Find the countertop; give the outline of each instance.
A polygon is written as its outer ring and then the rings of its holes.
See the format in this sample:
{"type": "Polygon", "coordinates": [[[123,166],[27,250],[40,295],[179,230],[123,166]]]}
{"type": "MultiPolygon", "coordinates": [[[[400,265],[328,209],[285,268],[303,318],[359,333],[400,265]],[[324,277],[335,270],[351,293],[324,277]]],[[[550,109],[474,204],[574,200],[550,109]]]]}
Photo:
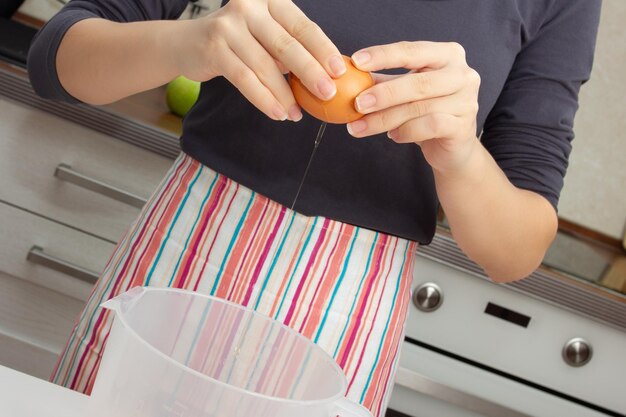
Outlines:
{"type": "MultiPolygon", "coordinates": [[[[167,133],[175,140],[182,134],[182,118],[170,112],[166,104],[166,86],[161,86],[126,98],[110,104],[96,107],[102,110],[121,115],[126,118],[131,119],[138,123],[149,126],[167,133]]],[[[0,60],[0,70],[11,73],[23,79],[27,79],[27,73],[25,69],[0,60]]]]}
{"type": "Polygon", "coordinates": [[[87,404],[88,396],[70,390],[12,369],[0,366],[0,415],[12,417],[84,417],[87,404]]]}

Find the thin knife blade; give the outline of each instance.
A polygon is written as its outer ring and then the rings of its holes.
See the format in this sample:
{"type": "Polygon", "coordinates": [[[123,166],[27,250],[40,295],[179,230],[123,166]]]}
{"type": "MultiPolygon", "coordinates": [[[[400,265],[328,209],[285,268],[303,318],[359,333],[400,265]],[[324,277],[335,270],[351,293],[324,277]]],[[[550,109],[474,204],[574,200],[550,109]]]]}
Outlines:
{"type": "Polygon", "coordinates": [[[322,122],[319,129],[314,143],[314,147],[311,154],[307,165],[296,194],[291,206],[291,210],[293,210],[297,201],[299,195],[305,181],[311,165],[318,147],[324,134],[327,123],[326,122],[322,122]]]}

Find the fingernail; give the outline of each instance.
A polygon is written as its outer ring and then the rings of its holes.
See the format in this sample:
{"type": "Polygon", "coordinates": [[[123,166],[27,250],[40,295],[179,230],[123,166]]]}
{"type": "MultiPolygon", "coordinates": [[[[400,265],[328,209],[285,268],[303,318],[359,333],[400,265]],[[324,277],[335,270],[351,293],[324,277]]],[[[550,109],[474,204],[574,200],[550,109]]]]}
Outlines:
{"type": "Polygon", "coordinates": [[[363,120],[358,120],[347,124],[347,128],[348,132],[352,135],[360,133],[364,131],[367,127],[367,122],[363,120]]]}
{"type": "Polygon", "coordinates": [[[398,130],[397,128],[390,131],[388,131],[387,135],[390,139],[394,140],[398,138],[399,128],[398,130]]]}
{"type": "Polygon", "coordinates": [[[374,95],[367,93],[369,94],[364,94],[357,97],[355,101],[356,103],[357,110],[361,112],[373,107],[376,103],[376,98],[374,95]]]}
{"type": "Polygon", "coordinates": [[[365,64],[371,60],[371,54],[368,52],[364,51],[360,51],[355,53],[351,57],[355,64],[360,65],[361,65],[365,64]]]}
{"type": "Polygon", "coordinates": [[[273,110],[273,113],[276,118],[281,121],[282,121],[286,120],[288,116],[282,106],[278,105],[276,105],[273,110]]]}
{"type": "Polygon", "coordinates": [[[336,92],[336,88],[334,84],[330,79],[326,78],[323,78],[317,82],[317,87],[319,91],[325,99],[329,99],[333,97],[334,96],[336,92]]]}
{"type": "Polygon", "coordinates": [[[329,65],[333,73],[336,77],[340,77],[342,75],[346,72],[346,68],[345,64],[344,59],[338,56],[332,56],[329,61],[329,65]]]}
{"type": "Polygon", "coordinates": [[[303,116],[302,113],[300,109],[297,105],[293,105],[290,109],[288,115],[289,115],[289,119],[295,122],[297,122],[301,120],[303,116]]]}

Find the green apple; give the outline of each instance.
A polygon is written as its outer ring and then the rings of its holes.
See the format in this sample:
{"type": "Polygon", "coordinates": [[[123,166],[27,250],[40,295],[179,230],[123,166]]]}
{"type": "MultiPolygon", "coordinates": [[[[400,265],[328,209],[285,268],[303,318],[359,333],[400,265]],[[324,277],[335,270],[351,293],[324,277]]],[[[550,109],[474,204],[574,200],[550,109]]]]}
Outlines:
{"type": "Polygon", "coordinates": [[[198,99],[200,91],[200,82],[193,81],[183,76],[179,76],[168,84],[166,90],[166,99],[169,109],[174,113],[182,117],[188,112],[198,99]]]}

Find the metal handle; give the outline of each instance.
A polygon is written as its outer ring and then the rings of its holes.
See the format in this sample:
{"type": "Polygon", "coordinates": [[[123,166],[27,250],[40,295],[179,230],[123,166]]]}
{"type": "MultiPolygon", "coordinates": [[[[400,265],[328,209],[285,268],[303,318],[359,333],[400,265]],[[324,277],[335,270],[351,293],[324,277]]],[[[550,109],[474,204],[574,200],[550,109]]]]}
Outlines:
{"type": "Polygon", "coordinates": [[[72,263],[45,253],[42,247],[34,246],[28,251],[27,260],[36,264],[41,265],[60,272],[67,274],[90,284],[95,284],[99,277],[99,273],[95,272],[72,263]]]}
{"type": "Polygon", "coordinates": [[[101,194],[111,198],[125,203],[138,208],[142,208],[146,204],[147,200],[134,194],[80,173],[72,169],[72,167],[66,164],[62,163],[57,166],[54,176],[60,179],[74,184],[84,188],[101,194]]]}
{"type": "Polygon", "coordinates": [[[395,383],[411,390],[458,406],[464,409],[473,411],[488,417],[530,417],[530,416],[509,408],[492,402],[457,389],[432,380],[424,376],[405,368],[399,367],[396,374],[395,383]]]}

